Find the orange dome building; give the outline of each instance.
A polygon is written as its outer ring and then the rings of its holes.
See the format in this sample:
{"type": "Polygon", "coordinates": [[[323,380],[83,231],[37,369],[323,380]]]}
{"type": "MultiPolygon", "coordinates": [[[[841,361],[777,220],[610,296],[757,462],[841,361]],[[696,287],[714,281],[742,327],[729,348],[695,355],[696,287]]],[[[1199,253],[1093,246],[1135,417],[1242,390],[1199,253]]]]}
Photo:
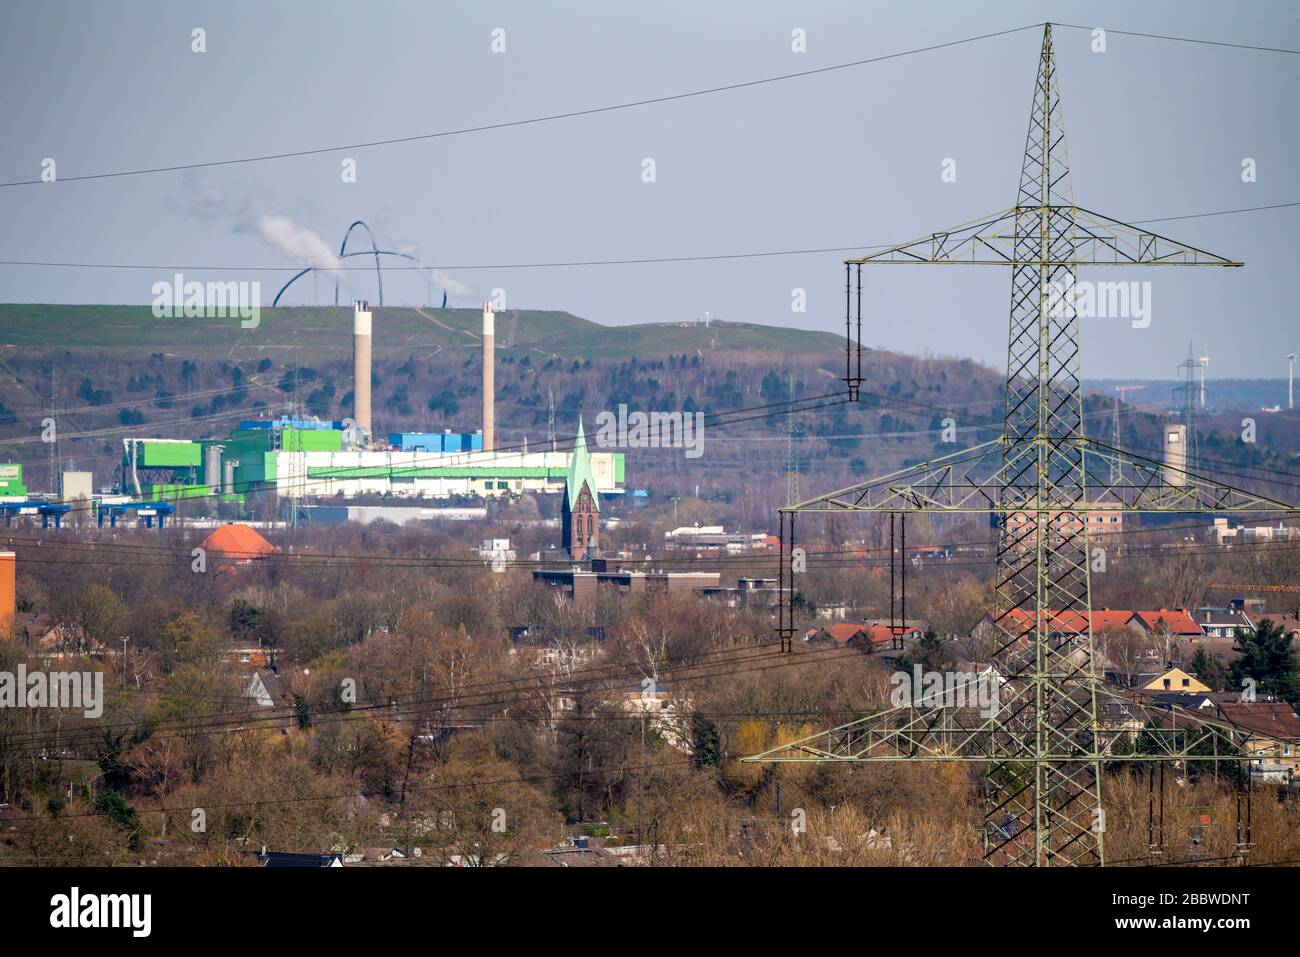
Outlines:
{"type": "Polygon", "coordinates": [[[242,564],[267,556],[278,549],[247,524],[233,523],[216,529],[202,541],[201,546],[210,556],[242,564]]]}

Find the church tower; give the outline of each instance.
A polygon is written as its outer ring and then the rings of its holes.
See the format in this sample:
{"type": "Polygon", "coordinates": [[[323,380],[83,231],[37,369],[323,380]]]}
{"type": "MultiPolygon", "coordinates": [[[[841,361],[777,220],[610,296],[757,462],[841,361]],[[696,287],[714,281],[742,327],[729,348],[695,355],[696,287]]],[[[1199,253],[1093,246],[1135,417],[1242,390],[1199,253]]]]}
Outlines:
{"type": "Polygon", "coordinates": [[[579,426],[571,458],[562,507],[561,523],[563,532],[562,544],[569,552],[570,557],[575,561],[594,556],[598,549],[599,537],[599,506],[596,493],[596,485],[591,470],[590,457],[587,449],[581,416],[579,426]]]}

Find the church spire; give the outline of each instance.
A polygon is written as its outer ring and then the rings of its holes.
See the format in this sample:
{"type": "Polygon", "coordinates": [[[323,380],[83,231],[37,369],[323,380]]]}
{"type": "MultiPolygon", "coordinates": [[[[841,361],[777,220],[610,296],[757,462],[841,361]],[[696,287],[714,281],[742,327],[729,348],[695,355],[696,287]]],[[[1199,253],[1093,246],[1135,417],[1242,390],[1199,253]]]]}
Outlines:
{"type": "Polygon", "coordinates": [[[595,480],[591,470],[590,456],[587,448],[581,415],[566,481],[566,498],[569,509],[573,509],[580,495],[583,484],[586,484],[595,510],[599,511],[595,480]]]}

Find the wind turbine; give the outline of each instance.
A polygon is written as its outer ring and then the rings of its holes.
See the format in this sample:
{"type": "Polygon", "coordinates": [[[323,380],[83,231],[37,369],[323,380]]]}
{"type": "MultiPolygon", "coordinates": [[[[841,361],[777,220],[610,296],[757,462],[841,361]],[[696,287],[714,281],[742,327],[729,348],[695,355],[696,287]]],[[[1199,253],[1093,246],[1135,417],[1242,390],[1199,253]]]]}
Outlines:
{"type": "Polygon", "coordinates": [[[1211,358],[1207,355],[1199,358],[1200,372],[1200,387],[1199,404],[1203,409],[1206,403],[1205,386],[1206,369],[1211,358]]]}

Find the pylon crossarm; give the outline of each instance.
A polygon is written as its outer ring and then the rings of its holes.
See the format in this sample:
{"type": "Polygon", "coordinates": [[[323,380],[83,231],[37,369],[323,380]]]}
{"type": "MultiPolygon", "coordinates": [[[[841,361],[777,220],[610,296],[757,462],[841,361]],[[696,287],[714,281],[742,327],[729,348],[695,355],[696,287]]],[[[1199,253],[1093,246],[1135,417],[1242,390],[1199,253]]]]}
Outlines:
{"type": "Polygon", "coordinates": [[[987,763],[1017,758],[1029,762],[1073,763],[1154,762],[1242,762],[1246,744],[1263,740],[1293,745],[1300,742],[1284,737],[1267,736],[1216,717],[1166,703],[1147,693],[1107,687],[1085,677],[1077,687],[1076,698],[1086,698],[1091,684],[1101,706],[1095,728],[1075,727],[1068,720],[1088,706],[1065,695],[1055,702],[1057,725],[1038,751],[1030,755],[1007,749],[1008,744],[1016,741],[1027,711],[1031,710],[1032,682],[1017,677],[1002,683],[1004,701],[991,716],[971,707],[905,707],[889,709],[742,759],[746,763],[847,762],[858,763],[904,761],[987,763]]]}
{"type": "Polygon", "coordinates": [[[783,508],[787,512],[831,512],[836,511],[903,512],[1028,513],[1038,510],[1073,513],[1116,512],[1300,512],[1298,507],[1089,439],[1048,437],[1014,442],[997,439],[783,508]],[[1036,475],[1038,445],[1047,447],[1048,476],[1042,499],[1038,488],[1026,490],[1022,475],[1036,475]],[[1080,459],[1085,482],[1078,482],[1080,459]],[[1081,498],[1079,489],[1091,490],[1081,498]]]}
{"type": "Polygon", "coordinates": [[[746,763],[821,761],[911,760],[964,760],[963,750],[970,750],[977,740],[997,734],[995,722],[969,707],[957,708],[908,706],[886,710],[742,759],[746,763]]]}
{"type": "Polygon", "coordinates": [[[1228,267],[1240,267],[1244,264],[1178,241],[1138,226],[1119,221],[1087,209],[1075,207],[1076,242],[1081,253],[1078,262],[1111,265],[1205,265],[1228,267]]]}
{"type": "Polygon", "coordinates": [[[902,511],[951,510],[945,505],[957,489],[981,497],[991,493],[989,482],[971,478],[969,474],[982,464],[989,468],[996,468],[1001,441],[995,439],[943,457],[903,469],[781,509],[785,512],[858,510],[873,511],[902,511]]]}
{"type": "Polygon", "coordinates": [[[1137,512],[1200,512],[1215,511],[1300,513],[1300,506],[1295,506],[1172,466],[1166,465],[1141,455],[1110,446],[1093,439],[1087,439],[1084,460],[1088,485],[1100,492],[1087,504],[1076,510],[1119,510],[1137,512]]]}
{"type": "Polygon", "coordinates": [[[1013,251],[1005,236],[1005,224],[1014,223],[1016,211],[1012,208],[995,213],[856,259],[845,260],[846,265],[881,264],[944,264],[1009,265],[1013,260],[1013,251]]]}
{"type": "Polygon", "coordinates": [[[859,258],[845,260],[846,265],[891,264],[916,265],[922,264],[1011,265],[1016,263],[1068,267],[1087,265],[1128,266],[1183,265],[1239,267],[1244,264],[1146,229],[1077,206],[1026,204],[983,217],[859,258]],[[1027,260],[1016,248],[1022,221],[1035,224],[1045,219],[1058,242],[1057,253],[1027,260]]]}

